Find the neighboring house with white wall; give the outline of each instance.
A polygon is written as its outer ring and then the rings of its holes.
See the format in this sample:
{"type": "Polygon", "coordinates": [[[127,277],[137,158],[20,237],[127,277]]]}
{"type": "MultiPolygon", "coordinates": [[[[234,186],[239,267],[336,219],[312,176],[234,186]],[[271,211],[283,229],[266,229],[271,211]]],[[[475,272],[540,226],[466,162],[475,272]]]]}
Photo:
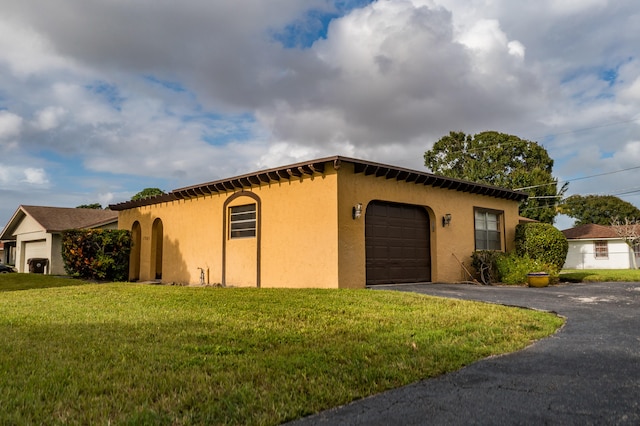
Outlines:
{"type": "Polygon", "coordinates": [[[61,275],[65,274],[61,251],[62,232],[71,229],[117,229],[118,217],[118,212],[109,210],[36,206],[26,206],[22,205],[16,211],[0,235],[0,239],[4,244],[5,251],[3,262],[14,265],[18,272],[29,272],[30,259],[47,260],[38,262],[38,267],[42,267],[41,272],[46,274],[61,275]]]}
{"type": "Polygon", "coordinates": [[[587,224],[562,231],[569,243],[569,248],[566,261],[564,265],[564,269],[633,269],[633,256],[637,257],[635,262],[640,265],[640,246],[631,249],[612,227],[594,224],[587,224]]]}

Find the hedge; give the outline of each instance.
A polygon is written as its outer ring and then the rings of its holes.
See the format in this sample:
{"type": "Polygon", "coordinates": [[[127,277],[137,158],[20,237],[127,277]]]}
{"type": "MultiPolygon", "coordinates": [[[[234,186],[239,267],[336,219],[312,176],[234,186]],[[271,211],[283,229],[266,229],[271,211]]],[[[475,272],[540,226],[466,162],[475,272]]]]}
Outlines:
{"type": "Polygon", "coordinates": [[[69,275],[85,279],[113,281],[124,281],[128,280],[129,264],[129,256],[131,248],[131,239],[130,232],[125,230],[80,229],[74,229],[62,232],[62,255],[65,269],[69,275]]]}
{"type": "Polygon", "coordinates": [[[552,225],[543,223],[524,223],[516,226],[516,233],[515,237],[516,247],[516,253],[520,256],[527,256],[532,259],[537,260],[545,264],[554,265],[559,271],[565,263],[568,250],[568,242],[564,234],[552,225]]]}

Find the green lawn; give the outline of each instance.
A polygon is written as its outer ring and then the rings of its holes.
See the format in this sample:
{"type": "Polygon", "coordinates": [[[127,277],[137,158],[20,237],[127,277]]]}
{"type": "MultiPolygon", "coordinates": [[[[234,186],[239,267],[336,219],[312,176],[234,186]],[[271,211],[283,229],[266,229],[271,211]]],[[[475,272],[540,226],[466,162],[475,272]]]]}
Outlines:
{"type": "Polygon", "coordinates": [[[38,277],[32,290],[23,281],[29,275],[5,274],[0,275],[0,366],[0,424],[278,424],[389,389],[455,370],[487,356],[518,350],[554,332],[564,321],[553,314],[488,304],[422,296],[409,293],[362,290],[283,290],[164,286],[127,284],[85,284],[69,279],[38,277]]]}
{"type": "Polygon", "coordinates": [[[567,282],[640,282],[640,270],[625,269],[623,270],[562,270],[560,274],[560,280],[567,282]]]}

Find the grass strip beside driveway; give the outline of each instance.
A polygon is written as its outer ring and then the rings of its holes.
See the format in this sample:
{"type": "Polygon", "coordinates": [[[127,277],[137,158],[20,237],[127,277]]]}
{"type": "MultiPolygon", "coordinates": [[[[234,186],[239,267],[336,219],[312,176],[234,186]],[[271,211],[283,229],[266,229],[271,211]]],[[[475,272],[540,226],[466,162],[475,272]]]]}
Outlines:
{"type": "Polygon", "coordinates": [[[569,269],[560,271],[560,280],[567,282],[640,282],[640,269],[634,269],[602,270],[567,270],[569,269]]]}
{"type": "Polygon", "coordinates": [[[363,397],[457,369],[486,356],[518,350],[554,332],[564,321],[553,314],[515,308],[396,292],[357,290],[292,290],[204,288],[123,284],[95,284],[16,291],[0,291],[0,424],[278,424],[363,397]]]}

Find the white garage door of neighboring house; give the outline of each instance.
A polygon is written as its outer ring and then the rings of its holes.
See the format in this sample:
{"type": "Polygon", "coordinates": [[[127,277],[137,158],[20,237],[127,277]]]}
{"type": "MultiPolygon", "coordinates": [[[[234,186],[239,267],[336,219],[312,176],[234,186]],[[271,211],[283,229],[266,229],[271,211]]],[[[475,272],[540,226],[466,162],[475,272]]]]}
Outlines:
{"type": "Polygon", "coordinates": [[[46,240],[39,240],[35,241],[29,241],[24,244],[24,262],[23,271],[28,273],[29,267],[28,260],[34,258],[49,258],[49,254],[47,252],[47,247],[46,240]]]}

